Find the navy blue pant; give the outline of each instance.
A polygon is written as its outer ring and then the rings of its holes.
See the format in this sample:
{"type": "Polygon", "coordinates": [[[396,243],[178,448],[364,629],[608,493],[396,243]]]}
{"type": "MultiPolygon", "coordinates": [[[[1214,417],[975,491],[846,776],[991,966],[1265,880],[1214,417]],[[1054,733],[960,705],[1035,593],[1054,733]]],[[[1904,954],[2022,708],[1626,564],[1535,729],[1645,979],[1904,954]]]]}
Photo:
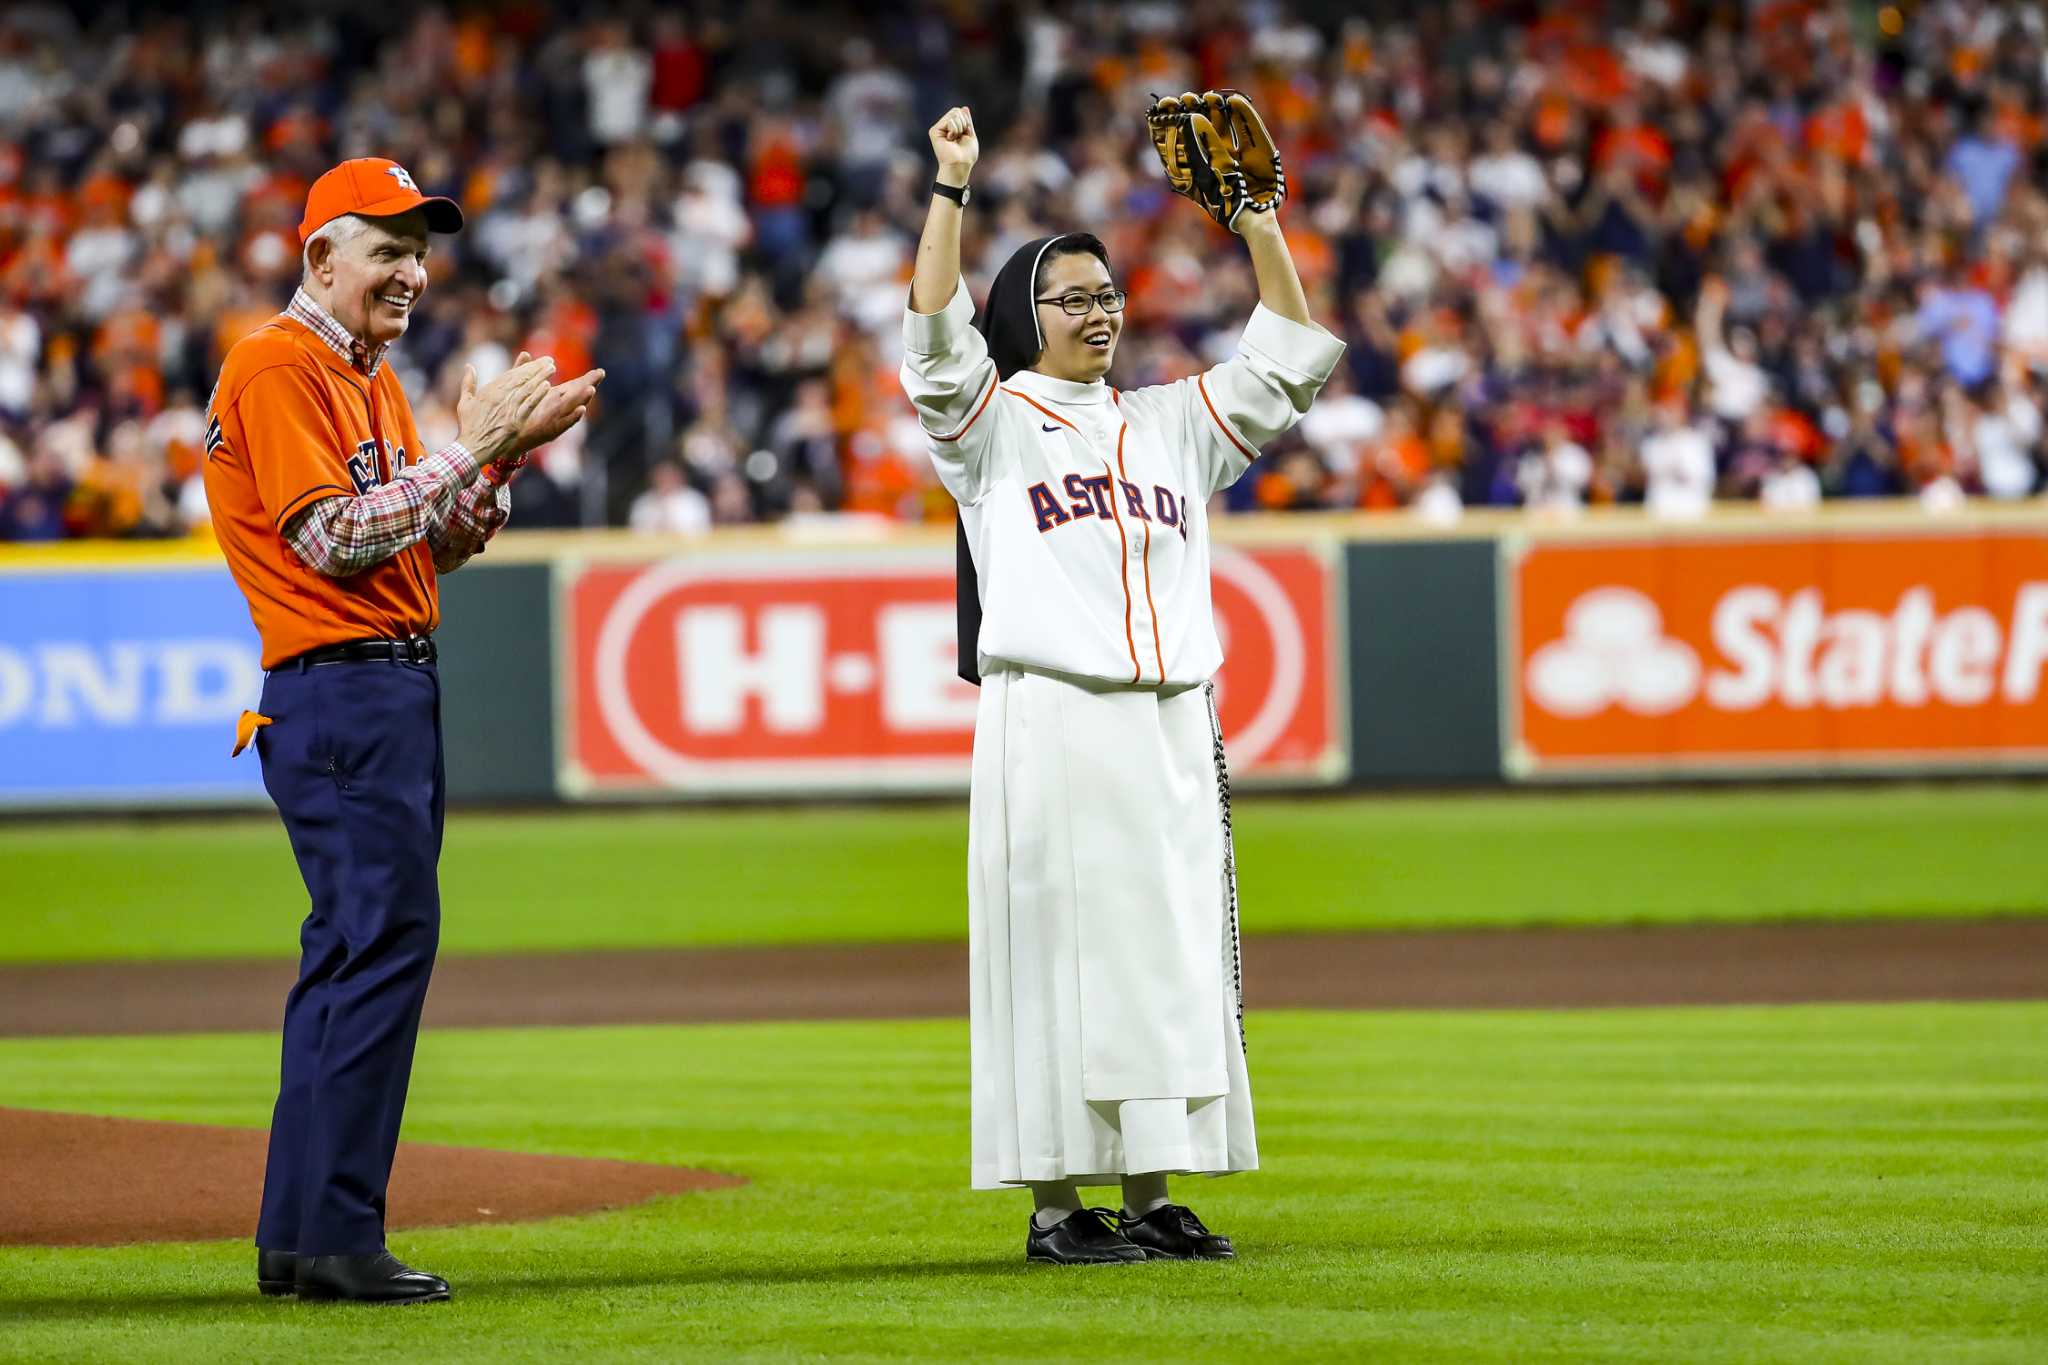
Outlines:
{"type": "Polygon", "coordinates": [[[407,1092],[418,1025],[438,942],[440,912],[437,879],[445,796],[437,671],[430,665],[370,660],[278,669],[267,675],[260,710],[274,721],[257,736],[265,785],[282,817],[311,901],[302,929],[300,974],[285,1007],[280,1088],[272,1122],[257,1246],[304,1255],[361,1254],[383,1249],[386,1191],[407,1092]]]}

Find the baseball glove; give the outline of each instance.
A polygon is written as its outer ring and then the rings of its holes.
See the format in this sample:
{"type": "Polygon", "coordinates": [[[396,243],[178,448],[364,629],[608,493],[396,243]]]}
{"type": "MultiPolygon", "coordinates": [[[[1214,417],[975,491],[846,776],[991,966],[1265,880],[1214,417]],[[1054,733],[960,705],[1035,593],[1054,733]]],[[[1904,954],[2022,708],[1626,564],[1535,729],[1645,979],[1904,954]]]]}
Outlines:
{"type": "Polygon", "coordinates": [[[1242,93],[1209,91],[1156,98],[1147,113],[1148,129],[1174,192],[1195,201],[1218,224],[1235,231],[1239,215],[1246,211],[1271,212],[1285,196],[1285,180],[1277,150],[1255,108],[1242,93]]]}
{"type": "Polygon", "coordinates": [[[1261,117],[1247,96],[1235,90],[1225,92],[1224,104],[1230,116],[1230,126],[1238,166],[1245,179],[1247,206],[1256,212],[1272,212],[1286,198],[1287,184],[1279,153],[1261,117]]]}

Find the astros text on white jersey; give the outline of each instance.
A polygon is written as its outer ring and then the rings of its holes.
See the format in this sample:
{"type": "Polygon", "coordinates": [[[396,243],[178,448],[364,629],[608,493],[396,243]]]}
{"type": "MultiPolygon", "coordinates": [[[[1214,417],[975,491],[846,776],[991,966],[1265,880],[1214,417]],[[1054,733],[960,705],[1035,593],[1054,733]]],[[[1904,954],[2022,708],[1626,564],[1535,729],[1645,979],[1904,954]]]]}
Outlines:
{"type": "Polygon", "coordinates": [[[983,616],[977,651],[984,674],[997,661],[1135,686],[1196,684],[1213,675],[1222,659],[1211,606],[1207,499],[1242,475],[1260,448],[1300,420],[1342,356],[1344,343],[1318,327],[1300,326],[1258,305],[1232,358],[1189,379],[1119,393],[1104,382],[1076,383],[1024,370],[1000,381],[983,336],[972,327],[973,303],[963,279],[946,306],[934,315],[905,311],[902,382],[919,415],[940,480],[958,502],[978,575],[983,616]]]}

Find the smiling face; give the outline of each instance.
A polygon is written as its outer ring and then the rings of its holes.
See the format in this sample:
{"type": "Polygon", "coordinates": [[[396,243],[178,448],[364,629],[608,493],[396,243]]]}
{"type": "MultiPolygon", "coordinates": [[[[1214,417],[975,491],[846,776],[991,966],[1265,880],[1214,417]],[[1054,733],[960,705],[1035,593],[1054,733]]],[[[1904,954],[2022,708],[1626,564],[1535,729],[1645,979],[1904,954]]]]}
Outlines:
{"type": "Polygon", "coordinates": [[[1124,321],[1124,313],[1106,313],[1096,301],[1083,316],[1073,316],[1063,311],[1057,300],[1071,292],[1098,295],[1115,287],[1105,264],[1090,252],[1075,252],[1052,257],[1043,264],[1034,297],[1056,302],[1034,304],[1045,346],[1038,360],[1031,368],[1050,377],[1084,383],[1101,380],[1109,370],[1124,321]]]}
{"type": "Polygon", "coordinates": [[[389,344],[405,334],[413,310],[428,286],[425,263],[429,249],[425,213],[417,210],[391,217],[361,219],[362,228],[336,242],[322,241],[311,244],[308,253],[308,290],[327,311],[357,338],[371,345],[389,344]]]}

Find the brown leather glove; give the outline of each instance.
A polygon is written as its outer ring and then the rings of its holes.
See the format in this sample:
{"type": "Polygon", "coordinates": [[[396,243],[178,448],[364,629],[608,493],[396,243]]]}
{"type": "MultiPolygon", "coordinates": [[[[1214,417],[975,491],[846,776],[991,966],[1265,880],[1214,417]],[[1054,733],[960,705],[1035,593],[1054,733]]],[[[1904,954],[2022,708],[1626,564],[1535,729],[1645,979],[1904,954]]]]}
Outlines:
{"type": "Polygon", "coordinates": [[[1272,212],[1285,197],[1285,179],[1276,147],[1251,102],[1239,92],[1210,91],[1157,98],[1147,112],[1148,129],[1174,192],[1195,201],[1217,224],[1234,230],[1243,211],[1272,212]]]}

